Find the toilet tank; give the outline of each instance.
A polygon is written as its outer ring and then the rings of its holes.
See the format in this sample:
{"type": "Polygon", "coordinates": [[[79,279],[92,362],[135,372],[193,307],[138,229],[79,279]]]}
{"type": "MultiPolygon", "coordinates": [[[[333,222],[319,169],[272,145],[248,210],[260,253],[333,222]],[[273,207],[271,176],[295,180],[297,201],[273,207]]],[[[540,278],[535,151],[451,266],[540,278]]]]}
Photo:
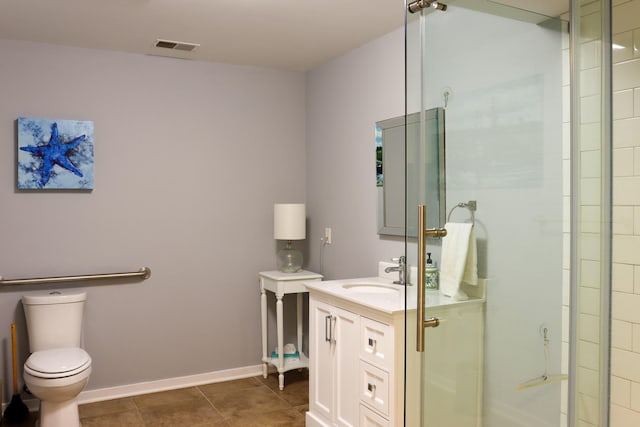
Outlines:
{"type": "Polygon", "coordinates": [[[24,308],[27,326],[30,351],[32,352],[65,347],[80,347],[84,304],[86,300],[86,292],[58,291],[47,291],[22,296],[22,303],[24,308]]]}

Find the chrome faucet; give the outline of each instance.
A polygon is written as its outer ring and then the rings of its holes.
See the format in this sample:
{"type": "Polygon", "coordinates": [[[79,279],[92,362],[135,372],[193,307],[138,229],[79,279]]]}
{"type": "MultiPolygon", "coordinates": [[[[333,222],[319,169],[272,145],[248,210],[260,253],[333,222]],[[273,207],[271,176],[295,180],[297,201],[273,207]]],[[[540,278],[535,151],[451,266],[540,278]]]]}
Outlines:
{"type": "Polygon", "coordinates": [[[401,256],[398,258],[392,258],[392,262],[398,262],[398,266],[394,266],[386,267],[384,271],[387,273],[395,271],[398,271],[399,275],[399,280],[392,282],[395,284],[406,285],[405,278],[406,260],[405,256],[401,256]]]}

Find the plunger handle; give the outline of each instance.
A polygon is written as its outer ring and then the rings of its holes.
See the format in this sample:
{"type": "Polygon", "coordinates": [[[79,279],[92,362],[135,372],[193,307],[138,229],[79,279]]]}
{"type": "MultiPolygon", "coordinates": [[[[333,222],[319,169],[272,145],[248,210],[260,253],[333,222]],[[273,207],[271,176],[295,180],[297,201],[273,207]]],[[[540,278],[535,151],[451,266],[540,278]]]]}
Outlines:
{"type": "Polygon", "coordinates": [[[17,369],[16,334],[16,327],[15,323],[12,323],[11,326],[12,351],[13,375],[13,393],[14,395],[18,394],[18,373],[17,369]]]}

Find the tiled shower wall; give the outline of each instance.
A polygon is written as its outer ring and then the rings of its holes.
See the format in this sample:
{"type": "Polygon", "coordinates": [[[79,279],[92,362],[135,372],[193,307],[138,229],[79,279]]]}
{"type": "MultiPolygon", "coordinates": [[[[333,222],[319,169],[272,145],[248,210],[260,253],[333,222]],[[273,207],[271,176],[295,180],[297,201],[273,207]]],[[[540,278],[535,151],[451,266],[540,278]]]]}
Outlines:
{"type": "Polygon", "coordinates": [[[613,211],[612,331],[611,368],[611,427],[640,426],[640,0],[614,1],[613,16],[613,211]]]}

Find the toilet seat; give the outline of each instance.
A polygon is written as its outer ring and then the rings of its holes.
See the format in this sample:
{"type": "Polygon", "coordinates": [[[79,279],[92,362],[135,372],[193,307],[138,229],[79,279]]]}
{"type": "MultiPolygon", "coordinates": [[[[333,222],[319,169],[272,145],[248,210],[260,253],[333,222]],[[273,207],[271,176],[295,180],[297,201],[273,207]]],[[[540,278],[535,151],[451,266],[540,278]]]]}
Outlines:
{"type": "Polygon", "coordinates": [[[24,365],[25,372],[35,377],[44,378],[61,378],[76,375],[91,367],[91,359],[88,353],[84,350],[80,348],[59,348],[35,352],[28,358],[24,365]]]}

